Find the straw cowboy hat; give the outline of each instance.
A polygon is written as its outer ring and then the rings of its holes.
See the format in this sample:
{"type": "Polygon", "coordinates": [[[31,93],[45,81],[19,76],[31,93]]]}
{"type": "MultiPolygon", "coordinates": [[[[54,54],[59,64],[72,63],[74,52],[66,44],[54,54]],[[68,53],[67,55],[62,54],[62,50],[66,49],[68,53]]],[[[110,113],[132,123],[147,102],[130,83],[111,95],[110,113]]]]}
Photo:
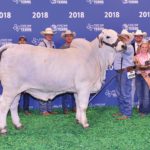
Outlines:
{"type": "Polygon", "coordinates": [[[139,35],[141,35],[145,37],[146,35],[147,37],[147,33],[146,32],[142,32],[142,30],[138,30],[140,29],[136,30],[136,33],[135,31],[134,36],[139,35]]]}
{"type": "Polygon", "coordinates": [[[133,39],[134,37],[133,33],[128,32],[127,30],[123,29],[119,35],[119,37],[124,39],[127,40],[125,37],[126,35],[130,38],[128,40],[129,44],[133,39]]]}
{"type": "Polygon", "coordinates": [[[76,35],[76,33],[70,30],[66,30],[65,32],[62,32],[61,37],[64,39],[66,35],[73,35],[74,38],[76,35]]]}
{"type": "Polygon", "coordinates": [[[45,28],[45,30],[40,32],[42,35],[51,34],[51,35],[55,34],[54,30],[51,29],[53,28],[47,27],[49,28],[45,28]]]}

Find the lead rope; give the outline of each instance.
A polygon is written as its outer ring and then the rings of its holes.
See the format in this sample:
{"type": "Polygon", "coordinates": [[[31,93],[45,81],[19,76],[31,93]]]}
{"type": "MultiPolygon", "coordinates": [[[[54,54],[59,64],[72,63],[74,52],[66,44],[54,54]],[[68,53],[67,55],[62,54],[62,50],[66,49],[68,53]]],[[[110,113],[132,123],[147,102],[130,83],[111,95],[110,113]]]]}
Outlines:
{"type": "Polygon", "coordinates": [[[112,77],[111,78],[103,87],[102,85],[102,88],[95,93],[89,100],[89,103],[101,92],[104,90],[107,85],[111,83],[111,82],[117,75],[118,74],[115,75],[112,77]]]}

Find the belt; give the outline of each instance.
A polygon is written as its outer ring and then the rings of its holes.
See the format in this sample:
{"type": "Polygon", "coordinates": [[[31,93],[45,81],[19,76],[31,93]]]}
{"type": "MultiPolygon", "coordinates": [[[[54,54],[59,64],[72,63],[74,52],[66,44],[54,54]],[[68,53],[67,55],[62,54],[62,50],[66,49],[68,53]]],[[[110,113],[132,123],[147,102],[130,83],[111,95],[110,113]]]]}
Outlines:
{"type": "Polygon", "coordinates": [[[128,67],[117,70],[115,70],[119,73],[125,72],[125,71],[129,72],[135,70],[135,66],[130,66],[128,67]]]}

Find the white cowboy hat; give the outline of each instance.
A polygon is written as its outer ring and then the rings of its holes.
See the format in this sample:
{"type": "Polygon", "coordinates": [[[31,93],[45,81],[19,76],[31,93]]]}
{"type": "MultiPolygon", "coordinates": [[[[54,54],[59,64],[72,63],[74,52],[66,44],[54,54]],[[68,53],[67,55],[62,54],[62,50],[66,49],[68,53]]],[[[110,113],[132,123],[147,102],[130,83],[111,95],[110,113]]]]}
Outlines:
{"type": "Polygon", "coordinates": [[[126,29],[123,29],[119,35],[120,37],[124,37],[126,34],[129,38],[130,43],[132,41],[134,37],[133,33],[128,32],[126,29]]]}
{"type": "Polygon", "coordinates": [[[142,32],[142,30],[138,30],[140,29],[136,30],[136,33],[135,31],[134,36],[139,35],[141,35],[145,37],[146,35],[147,37],[147,33],[146,32],[142,32]]]}
{"type": "Polygon", "coordinates": [[[76,35],[76,33],[70,30],[66,30],[65,32],[62,32],[61,37],[64,38],[65,38],[66,35],[73,35],[74,38],[76,35]]]}
{"type": "Polygon", "coordinates": [[[39,32],[43,35],[50,34],[52,35],[56,33],[52,30],[53,29],[49,27],[47,28],[43,31],[39,32]]]}

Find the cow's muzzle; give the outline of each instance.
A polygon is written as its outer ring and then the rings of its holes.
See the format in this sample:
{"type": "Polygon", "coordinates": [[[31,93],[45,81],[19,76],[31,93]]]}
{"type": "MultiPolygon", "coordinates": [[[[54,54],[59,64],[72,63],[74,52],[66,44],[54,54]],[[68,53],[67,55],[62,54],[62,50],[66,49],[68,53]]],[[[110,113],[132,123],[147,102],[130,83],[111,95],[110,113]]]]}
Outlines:
{"type": "Polygon", "coordinates": [[[97,38],[99,42],[99,49],[101,46],[103,42],[104,44],[113,48],[115,48],[118,44],[120,40],[119,38],[116,40],[117,41],[111,44],[110,44],[106,42],[102,40],[104,39],[102,39],[98,37],[97,38]]]}
{"type": "Polygon", "coordinates": [[[120,40],[118,39],[117,38],[116,42],[115,42],[112,44],[110,44],[104,41],[102,41],[104,44],[113,48],[115,48],[118,44],[120,40]]]}

